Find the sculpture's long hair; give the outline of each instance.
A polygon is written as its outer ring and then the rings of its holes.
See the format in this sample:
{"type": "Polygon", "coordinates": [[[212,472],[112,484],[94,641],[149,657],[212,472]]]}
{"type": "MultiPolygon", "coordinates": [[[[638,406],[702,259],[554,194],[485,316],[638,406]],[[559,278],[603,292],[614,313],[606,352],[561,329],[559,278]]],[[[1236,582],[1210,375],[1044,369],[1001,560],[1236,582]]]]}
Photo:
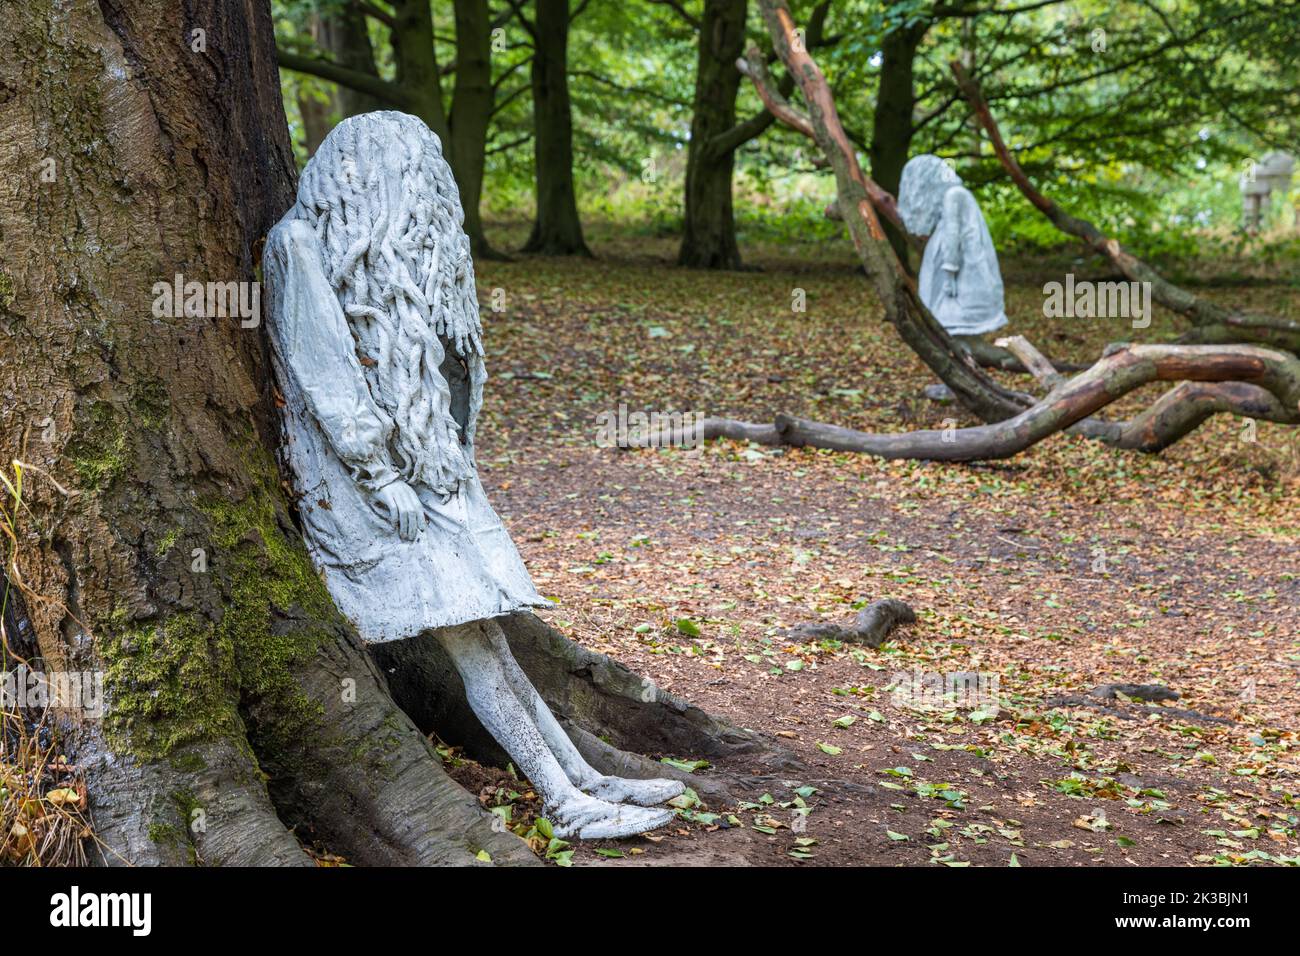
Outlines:
{"type": "Polygon", "coordinates": [[[436,135],[418,118],[398,112],[382,111],[347,118],[330,132],[302,173],[293,215],[312,225],[320,243],[326,271],[353,332],[370,391],[386,424],[392,465],[408,483],[420,483],[443,494],[455,494],[460,482],[474,476],[473,435],[485,378],[480,320],[469,241],[463,230],[463,211],[453,176],[436,135]],[[469,392],[455,403],[443,368],[449,349],[464,369],[454,379],[469,392]],[[459,423],[452,411],[464,407],[468,399],[459,423]]]}
{"type": "Polygon", "coordinates": [[[905,165],[901,175],[898,200],[899,215],[908,231],[915,235],[924,236],[933,235],[941,215],[943,199],[950,187],[963,185],[959,175],[940,158],[930,154],[923,154],[910,159],[905,165]]]}

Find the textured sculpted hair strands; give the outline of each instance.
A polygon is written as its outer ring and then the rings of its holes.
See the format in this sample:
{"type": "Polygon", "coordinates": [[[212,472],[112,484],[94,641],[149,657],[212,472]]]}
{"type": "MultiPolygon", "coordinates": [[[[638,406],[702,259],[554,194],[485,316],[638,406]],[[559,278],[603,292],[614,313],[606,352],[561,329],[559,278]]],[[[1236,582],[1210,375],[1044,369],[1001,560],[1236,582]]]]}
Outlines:
{"type": "Polygon", "coordinates": [[[291,216],[313,226],[324,255],[328,278],[338,295],[358,348],[369,386],[389,434],[394,464],[405,481],[419,482],[447,496],[475,471],[472,449],[476,415],[486,377],[472,261],[455,182],[437,139],[419,119],[397,112],[377,112],[351,118],[332,130],[305,171],[291,216]],[[448,384],[468,377],[468,405],[454,401],[448,384]],[[400,177],[391,176],[392,165],[400,164],[400,177]]]}

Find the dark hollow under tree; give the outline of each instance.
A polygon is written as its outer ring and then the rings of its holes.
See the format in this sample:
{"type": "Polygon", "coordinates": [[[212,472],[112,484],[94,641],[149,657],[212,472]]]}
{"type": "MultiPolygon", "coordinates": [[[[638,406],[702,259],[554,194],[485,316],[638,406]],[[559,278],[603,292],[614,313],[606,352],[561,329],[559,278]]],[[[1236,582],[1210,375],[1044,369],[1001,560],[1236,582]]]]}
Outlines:
{"type": "MultiPolygon", "coordinates": [[[[292,201],[295,176],[281,99],[269,7],[265,1],[197,0],[181,6],[145,0],[35,0],[8,11],[0,27],[0,172],[11,187],[0,196],[0,231],[5,249],[0,276],[0,442],[24,474],[17,548],[6,556],[5,578],[22,596],[29,620],[4,629],[33,636],[46,670],[103,672],[109,704],[103,720],[64,714],[60,747],[84,771],[102,862],[311,865],[300,836],[360,864],[470,863],[483,850],[497,863],[534,863],[522,840],[494,828],[474,797],[450,780],[421,727],[394,700],[387,678],[331,603],[302,546],[274,459],[276,413],[262,331],[231,318],[181,317],[154,308],[154,283],[253,281],[262,238],[292,201]]],[[[605,772],[647,770],[644,760],[588,738],[607,738],[619,746],[707,754],[770,753],[757,738],[713,720],[607,660],[582,651],[529,614],[508,624],[525,668],[605,772]]],[[[440,707],[436,729],[448,739],[473,738],[476,729],[426,664],[431,640],[384,649],[418,661],[401,675],[400,695],[421,723],[440,707]]]]}

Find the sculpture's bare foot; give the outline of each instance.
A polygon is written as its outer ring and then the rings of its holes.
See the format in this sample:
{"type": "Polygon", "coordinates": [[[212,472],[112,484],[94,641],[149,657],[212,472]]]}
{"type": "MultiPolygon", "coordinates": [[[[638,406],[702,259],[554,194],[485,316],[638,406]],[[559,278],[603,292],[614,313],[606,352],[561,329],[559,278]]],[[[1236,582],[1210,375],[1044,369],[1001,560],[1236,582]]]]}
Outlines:
{"type": "Polygon", "coordinates": [[[600,776],[590,784],[580,787],[595,798],[616,803],[629,803],[644,807],[651,807],[677,797],[685,791],[685,785],[679,781],[661,778],[649,779],[636,779],[613,776],[600,776]]]}
{"type": "Polygon", "coordinates": [[[664,826],[674,818],[674,811],[663,809],[647,809],[609,802],[579,793],[564,799],[548,811],[556,836],[563,838],[575,837],[584,840],[607,839],[628,837],[664,826]]]}

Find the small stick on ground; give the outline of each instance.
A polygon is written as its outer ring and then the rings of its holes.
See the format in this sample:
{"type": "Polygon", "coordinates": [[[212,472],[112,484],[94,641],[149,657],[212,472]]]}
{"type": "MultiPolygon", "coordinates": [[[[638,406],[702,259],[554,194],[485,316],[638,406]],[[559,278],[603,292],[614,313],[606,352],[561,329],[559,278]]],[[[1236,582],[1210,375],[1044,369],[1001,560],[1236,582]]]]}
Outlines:
{"type": "Polygon", "coordinates": [[[908,604],[898,599],[877,600],[859,612],[853,624],[849,627],[824,623],[802,625],[785,632],[788,638],[803,640],[838,640],[850,643],[861,643],[873,648],[879,648],[897,627],[915,624],[916,615],[908,604]]]}

